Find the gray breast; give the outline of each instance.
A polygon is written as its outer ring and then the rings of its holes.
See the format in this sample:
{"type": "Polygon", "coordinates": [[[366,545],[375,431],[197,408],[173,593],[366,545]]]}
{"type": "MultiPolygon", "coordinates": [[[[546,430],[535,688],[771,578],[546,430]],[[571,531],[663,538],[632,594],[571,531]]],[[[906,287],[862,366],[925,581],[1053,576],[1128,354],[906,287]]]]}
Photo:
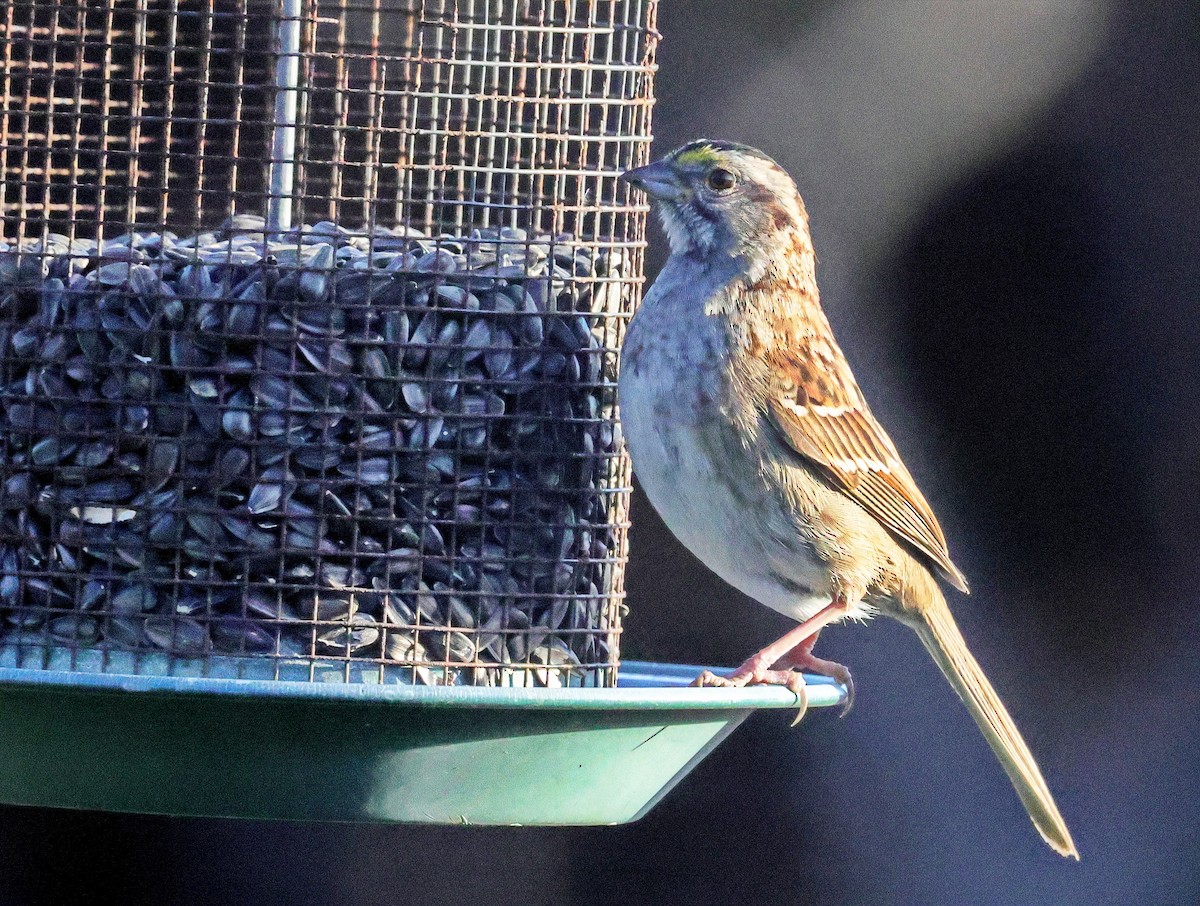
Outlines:
{"type": "Polygon", "coordinates": [[[727,337],[720,319],[682,302],[678,294],[663,294],[658,283],[630,327],[619,389],[624,429],[639,482],[668,527],[703,563],[732,585],[761,602],[798,619],[828,602],[827,570],[799,534],[784,501],[764,481],[751,439],[748,449],[746,431],[734,425],[732,414],[740,409],[726,364],[727,337]]]}

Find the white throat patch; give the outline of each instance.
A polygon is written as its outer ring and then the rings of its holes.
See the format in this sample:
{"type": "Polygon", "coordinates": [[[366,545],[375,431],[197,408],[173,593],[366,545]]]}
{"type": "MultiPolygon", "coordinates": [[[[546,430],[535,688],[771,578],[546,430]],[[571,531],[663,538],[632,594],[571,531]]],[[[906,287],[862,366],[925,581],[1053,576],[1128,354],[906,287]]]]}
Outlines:
{"type": "Polygon", "coordinates": [[[716,234],[714,225],[698,216],[687,216],[686,208],[682,211],[669,202],[658,205],[658,212],[673,254],[682,254],[694,248],[711,249],[715,243],[716,234]]]}

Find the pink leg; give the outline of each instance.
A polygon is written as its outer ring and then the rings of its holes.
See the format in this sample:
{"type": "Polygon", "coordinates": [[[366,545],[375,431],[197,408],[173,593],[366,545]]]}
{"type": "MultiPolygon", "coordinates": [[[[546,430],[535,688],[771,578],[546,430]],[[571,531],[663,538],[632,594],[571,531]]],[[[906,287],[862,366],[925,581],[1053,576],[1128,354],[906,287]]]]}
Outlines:
{"type": "Polygon", "coordinates": [[[775,642],[754,654],[728,676],[721,677],[709,671],[702,672],[692,684],[696,686],[736,687],[764,684],[784,685],[801,698],[800,711],[793,725],[802,718],[807,708],[807,696],[803,688],[803,679],[799,673],[791,669],[770,669],[780,660],[815,637],[824,626],[843,617],[849,609],[848,600],[842,595],[837,595],[831,602],[811,617],[795,627],[775,642]]]}
{"type": "Polygon", "coordinates": [[[855,689],[852,677],[848,668],[841,664],[813,656],[812,651],[818,636],[814,634],[782,657],[777,666],[805,671],[832,678],[847,689],[847,697],[840,714],[843,718],[850,710],[854,701],[855,689]]]}

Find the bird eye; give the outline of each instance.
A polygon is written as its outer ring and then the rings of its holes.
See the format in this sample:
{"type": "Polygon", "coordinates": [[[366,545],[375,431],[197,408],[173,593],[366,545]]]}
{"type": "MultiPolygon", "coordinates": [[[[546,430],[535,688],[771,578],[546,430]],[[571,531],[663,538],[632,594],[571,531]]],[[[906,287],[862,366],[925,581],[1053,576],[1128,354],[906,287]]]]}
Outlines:
{"type": "Polygon", "coordinates": [[[707,183],[710,189],[719,192],[727,191],[733,187],[736,181],[734,174],[728,170],[723,168],[715,168],[708,174],[707,183]]]}

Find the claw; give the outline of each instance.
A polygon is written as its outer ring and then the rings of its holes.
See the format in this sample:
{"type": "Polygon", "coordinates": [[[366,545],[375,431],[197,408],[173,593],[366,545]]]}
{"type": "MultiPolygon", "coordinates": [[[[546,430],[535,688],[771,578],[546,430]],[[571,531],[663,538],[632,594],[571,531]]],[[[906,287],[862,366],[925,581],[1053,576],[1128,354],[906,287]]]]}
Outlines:
{"type": "Polygon", "coordinates": [[[794,728],[800,723],[806,714],[808,709],[808,701],[807,686],[801,673],[797,671],[792,671],[792,675],[786,684],[786,688],[793,692],[800,700],[800,706],[798,711],[790,726],[794,728]]]}
{"type": "Polygon", "coordinates": [[[846,689],[847,693],[845,701],[839,714],[839,718],[844,718],[850,711],[853,705],[855,697],[855,686],[850,671],[843,666],[840,671],[836,672],[833,677],[838,682],[842,684],[846,689]]]}
{"type": "Polygon", "coordinates": [[[734,678],[732,679],[717,675],[711,671],[705,670],[696,677],[691,684],[694,687],[735,687],[743,685],[745,681],[739,682],[734,678]]]}
{"type": "Polygon", "coordinates": [[[692,685],[698,687],[713,686],[711,687],[735,688],[766,683],[782,684],[781,680],[769,678],[770,671],[764,670],[760,664],[751,659],[732,672],[725,676],[718,675],[709,670],[705,670],[697,676],[692,685]]]}
{"type": "Polygon", "coordinates": [[[835,662],[815,657],[811,652],[817,636],[812,636],[780,659],[779,665],[803,671],[803,670],[829,677],[846,688],[846,697],[839,716],[845,717],[851,709],[855,696],[855,688],[849,669],[835,662]]]}
{"type": "Polygon", "coordinates": [[[727,676],[720,676],[708,670],[702,672],[690,683],[694,687],[737,687],[762,684],[783,686],[793,693],[799,700],[800,704],[798,712],[792,723],[793,727],[800,723],[807,712],[809,703],[807,688],[802,672],[795,670],[765,670],[747,664],[727,676]]]}

